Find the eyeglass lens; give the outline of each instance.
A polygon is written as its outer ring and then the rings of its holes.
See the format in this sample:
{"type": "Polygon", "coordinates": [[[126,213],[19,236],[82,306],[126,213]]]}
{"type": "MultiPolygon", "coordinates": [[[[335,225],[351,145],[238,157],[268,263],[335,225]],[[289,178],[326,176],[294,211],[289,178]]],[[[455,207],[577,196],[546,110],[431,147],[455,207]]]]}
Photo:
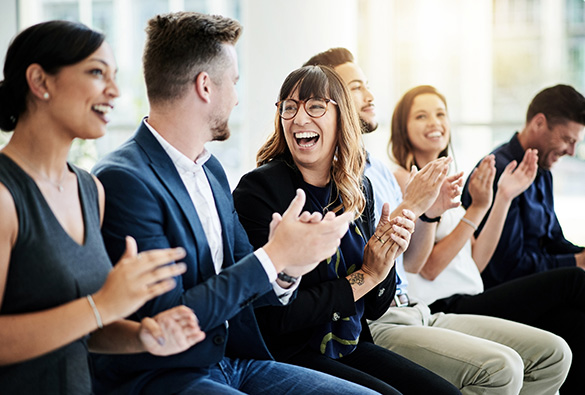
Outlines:
{"type": "Polygon", "coordinates": [[[286,120],[291,119],[297,114],[299,107],[299,103],[303,104],[308,115],[314,118],[320,117],[324,115],[327,109],[327,102],[325,99],[317,98],[312,98],[306,101],[298,101],[291,99],[287,99],[281,102],[280,107],[280,116],[286,120]]]}

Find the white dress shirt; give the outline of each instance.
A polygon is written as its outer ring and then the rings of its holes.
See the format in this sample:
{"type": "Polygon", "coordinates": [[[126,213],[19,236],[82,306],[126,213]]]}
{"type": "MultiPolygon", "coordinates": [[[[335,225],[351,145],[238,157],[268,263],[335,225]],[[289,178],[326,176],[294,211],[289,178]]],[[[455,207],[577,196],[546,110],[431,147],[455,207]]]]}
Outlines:
{"type": "MultiPolygon", "coordinates": [[[[169,143],[149,124],[146,117],[144,123],[172,160],[186,188],[196,210],[204,231],[211,253],[216,274],[222,270],[224,257],[223,252],[222,229],[212,190],[202,165],[212,156],[205,148],[194,162],[187,157],[169,143]]],[[[275,292],[283,304],[287,304],[293,291],[297,288],[300,281],[296,282],[292,287],[285,289],[279,286],[276,281],[277,275],[276,270],[269,257],[264,250],[261,248],[253,252],[262,265],[275,292]]]]}

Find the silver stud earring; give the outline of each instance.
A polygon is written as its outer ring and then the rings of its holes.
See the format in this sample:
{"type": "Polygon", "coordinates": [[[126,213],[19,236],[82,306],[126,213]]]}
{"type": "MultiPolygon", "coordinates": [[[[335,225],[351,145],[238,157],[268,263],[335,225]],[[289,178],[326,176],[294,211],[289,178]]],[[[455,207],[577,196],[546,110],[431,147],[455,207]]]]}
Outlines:
{"type": "Polygon", "coordinates": [[[46,100],[50,99],[48,98],[50,97],[48,92],[46,92],[43,94],[43,98],[46,100]]]}

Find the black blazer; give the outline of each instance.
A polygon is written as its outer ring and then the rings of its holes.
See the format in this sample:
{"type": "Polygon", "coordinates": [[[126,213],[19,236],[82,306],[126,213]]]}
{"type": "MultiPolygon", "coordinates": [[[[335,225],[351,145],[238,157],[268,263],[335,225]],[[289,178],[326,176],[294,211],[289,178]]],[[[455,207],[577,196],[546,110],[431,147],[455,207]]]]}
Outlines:
{"type": "MultiPolygon", "coordinates": [[[[324,324],[340,317],[347,317],[356,314],[352,288],[346,278],[331,280],[327,279],[327,265],[324,260],[312,271],[303,276],[295,300],[287,306],[273,306],[256,308],[256,316],[266,343],[270,351],[277,360],[285,361],[306,347],[316,330],[324,324]]],[[[283,213],[295,195],[297,189],[302,187],[302,175],[290,159],[279,157],[243,176],[233,193],[236,210],[253,246],[257,249],[268,241],[268,227],[273,212],[283,213]]],[[[395,268],[393,268],[386,279],[365,296],[365,312],[362,318],[362,331],[359,342],[366,341],[373,342],[366,319],[375,320],[385,313],[389,307],[395,292],[396,282],[395,268]]],[[[355,222],[367,241],[371,237],[375,229],[373,191],[369,180],[365,176],[363,184],[367,202],[363,215],[355,222]]],[[[307,204],[304,209],[311,211],[307,204]]]]}

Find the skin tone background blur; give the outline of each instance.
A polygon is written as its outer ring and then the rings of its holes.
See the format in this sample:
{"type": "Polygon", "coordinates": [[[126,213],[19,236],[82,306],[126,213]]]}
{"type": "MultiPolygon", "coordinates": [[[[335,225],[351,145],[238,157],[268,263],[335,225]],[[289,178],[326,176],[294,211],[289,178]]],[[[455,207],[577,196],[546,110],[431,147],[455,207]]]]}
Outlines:
{"type": "MultiPolygon", "coordinates": [[[[0,54],[2,61],[10,40],[19,30],[38,22],[51,19],[77,20],[104,32],[116,55],[121,96],[117,101],[107,135],[95,142],[76,142],[70,160],[89,170],[98,158],[116,147],[132,133],[148,109],[141,69],[141,59],[146,21],[155,14],[183,10],[222,14],[240,20],[245,31],[237,46],[240,69],[240,80],[237,85],[239,102],[230,119],[232,137],[226,142],[209,144],[208,149],[218,156],[226,169],[232,188],[243,174],[254,167],[255,153],[273,127],[278,89],[287,74],[316,53],[337,46],[348,47],[369,79],[369,85],[375,97],[376,111],[380,125],[377,131],[365,137],[366,146],[372,153],[392,166],[386,154],[390,120],[395,103],[406,90],[421,84],[433,85],[446,96],[452,127],[452,139],[457,170],[468,173],[480,158],[522,128],[527,107],[533,96],[544,88],[559,83],[571,84],[580,92],[585,93],[585,2],[581,0],[301,0],[290,1],[269,0],[0,0],[0,54]]],[[[564,157],[553,167],[556,209],[567,238],[580,245],[585,245],[585,232],[581,230],[585,219],[585,143],[578,146],[575,157],[564,157]]],[[[0,133],[0,147],[11,135],[0,133]]]]}

